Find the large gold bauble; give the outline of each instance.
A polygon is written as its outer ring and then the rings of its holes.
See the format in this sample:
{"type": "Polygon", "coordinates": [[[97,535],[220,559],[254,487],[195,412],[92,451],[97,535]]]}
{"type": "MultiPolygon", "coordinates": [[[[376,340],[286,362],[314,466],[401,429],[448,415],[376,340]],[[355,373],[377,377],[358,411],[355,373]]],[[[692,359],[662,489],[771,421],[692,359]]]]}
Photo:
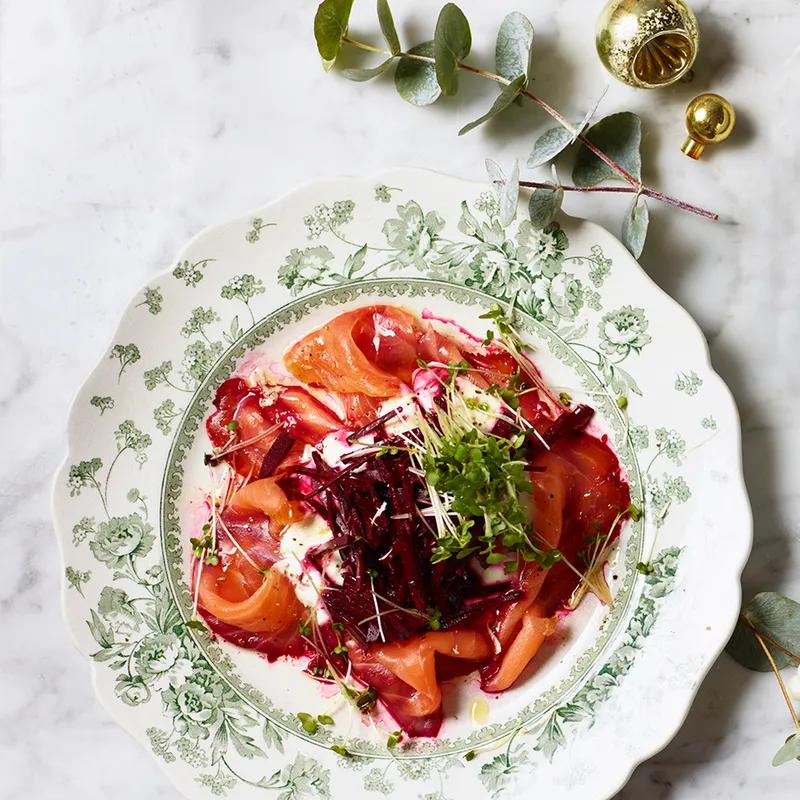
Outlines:
{"type": "Polygon", "coordinates": [[[699,43],[699,34],[695,15],[682,0],[610,0],[603,10],[598,21],[596,40],[597,51],[603,64],[614,77],[634,87],[652,89],[672,84],[688,72],[695,60],[699,43]]]}

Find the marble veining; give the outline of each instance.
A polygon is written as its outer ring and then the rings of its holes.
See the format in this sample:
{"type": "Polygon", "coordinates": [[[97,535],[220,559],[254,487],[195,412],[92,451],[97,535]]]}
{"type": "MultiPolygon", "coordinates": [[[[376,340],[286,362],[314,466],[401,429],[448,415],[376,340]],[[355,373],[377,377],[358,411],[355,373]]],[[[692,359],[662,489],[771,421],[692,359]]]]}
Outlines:
{"type": "MultiPolygon", "coordinates": [[[[4,645],[0,649],[0,798],[173,798],[177,796],[151,756],[117,727],[94,698],[85,661],[71,646],[59,609],[60,564],[49,518],[50,478],[63,454],[66,412],[72,395],[102,353],[125,303],[148,278],[168,267],[181,243],[206,225],[238,214],[317,176],[363,173],[394,165],[423,166],[480,180],[486,155],[506,164],[526,156],[536,135],[551,123],[530,107],[512,109],[504,120],[457,139],[458,126],[482,112],[492,94],[480,81],[464,78],[462,95],[431,109],[416,109],[401,102],[386,79],[361,86],[321,72],[310,25],[314,3],[194,0],[137,0],[20,3],[6,0],[0,4],[0,238],[2,242],[0,309],[0,416],[4,441],[0,493],[5,579],[0,585],[4,645]]],[[[745,471],[755,517],[755,550],[744,576],[745,595],[770,587],[800,598],[800,429],[794,400],[800,390],[799,232],[794,188],[800,179],[796,98],[800,89],[800,8],[794,0],[695,0],[702,39],[693,82],[651,93],[613,84],[600,111],[635,110],[644,118],[646,179],[663,190],[721,212],[718,224],[651,204],[652,231],[641,262],[653,279],[694,315],[708,339],[714,365],[731,387],[741,410],[745,471]],[[738,128],[731,140],[695,163],[680,154],[683,108],[700,91],[719,91],[737,106],[738,128]]],[[[781,800],[797,797],[798,766],[770,767],[771,756],[790,731],[790,720],[771,677],[747,673],[723,655],[703,685],[681,732],[665,750],[638,768],[617,800],[764,797],[781,800]]],[[[532,5],[461,0],[474,30],[474,62],[490,65],[495,30],[505,12],[520,7],[537,27],[536,90],[578,120],[609,81],[593,51],[593,27],[600,0],[543,0],[532,5]]],[[[428,39],[436,11],[422,0],[394,3],[404,41],[428,39]]],[[[625,203],[615,198],[568,198],[566,209],[617,230],[625,203]]],[[[372,3],[357,2],[352,26],[365,36],[377,30],[372,3]]]]}

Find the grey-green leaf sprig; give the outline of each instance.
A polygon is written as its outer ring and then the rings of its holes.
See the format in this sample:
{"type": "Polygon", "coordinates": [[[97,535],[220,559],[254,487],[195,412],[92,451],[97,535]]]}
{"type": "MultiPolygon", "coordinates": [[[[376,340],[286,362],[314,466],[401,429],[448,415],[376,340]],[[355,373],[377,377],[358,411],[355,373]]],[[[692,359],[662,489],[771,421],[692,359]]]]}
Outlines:
{"type": "Polygon", "coordinates": [[[628,249],[637,257],[642,251],[650,220],[645,197],[715,220],[718,215],[653,189],[642,182],[641,139],[641,119],[630,111],[613,114],[588,127],[603,96],[597,100],[579,124],[572,123],[529,88],[533,69],[534,26],[521,12],[511,12],[501,21],[495,42],[495,73],[466,63],[472,46],[472,33],[466,16],[454,2],[445,3],[438,15],[432,39],[404,49],[388,1],[377,0],[376,13],[385,48],[351,38],[348,29],[352,0],[322,0],[315,15],[314,29],[318,50],[326,70],[332,66],[346,44],[383,58],[374,65],[342,69],[343,76],[353,81],[368,81],[385,73],[395,66],[394,84],[401,97],[413,105],[424,106],[437,102],[441,95],[455,95],[459,88],[459,72],[467,72],[495,82],[500,90],[485,113],[460,128],[462,135],[504,114],[516,103],[526,98],[559,123],[536,138],[527,165],[533,169],[550,164],[572,146],[577,147],[572,174],[573,186],[526,180],[504,182],[505,209],[509,210],[512,186],[538,190],[531,199],[532,223],[539,225],[559,209],[566,192],[599,192],[630,193],[635,199],[622,223],[622,236],[628,249]],[[624,182],[622,186],[605,185],[611,180],[624,182]]]}

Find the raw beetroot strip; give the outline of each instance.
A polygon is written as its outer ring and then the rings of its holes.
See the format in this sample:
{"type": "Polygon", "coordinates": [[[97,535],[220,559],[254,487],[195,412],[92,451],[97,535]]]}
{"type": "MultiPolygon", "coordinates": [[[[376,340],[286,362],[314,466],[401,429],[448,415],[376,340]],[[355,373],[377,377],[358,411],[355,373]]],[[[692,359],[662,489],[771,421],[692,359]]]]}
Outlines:
{"type": "Polygon", "coordinates": [[[264,456],[259,473],[259,479],[271,477],[286,457],[297,440],[283,430],[278,436],[264,456]]]}

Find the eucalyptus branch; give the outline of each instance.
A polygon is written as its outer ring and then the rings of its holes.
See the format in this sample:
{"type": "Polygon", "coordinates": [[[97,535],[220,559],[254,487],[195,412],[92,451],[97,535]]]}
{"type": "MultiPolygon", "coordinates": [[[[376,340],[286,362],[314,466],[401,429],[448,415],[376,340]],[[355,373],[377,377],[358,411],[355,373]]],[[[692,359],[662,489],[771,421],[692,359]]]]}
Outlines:
{"type": "MultiPolygon", "coordinates": [[[[523,87],[518,93],[538,106],[567,130],[592,153],[628,183],[631,187],[560,187],[567,191],[598,191],[624,193],[643,195],[688,212],[694,213],[708,219],[716,221],[720,217],[716,213],[686,202],[645,185],[622,166],[607,155],[582,133],[575,130],[574,126],[556,109],[537,95],[523,87]]],[[[435,65],[435,57],[402,51],[396,53],[344,36],[342,41],[360,49],[393,58],[405,58],[435,65]]],[[[456,68],[488,79],[506,87],[512,82],[497,74],[457,60],[456,68]]],[[[521,186],[533,186],[537,188],[553,188],[548,184],[540,184],[520,181],[521,186]]]]}
{"type": "Polygon", "coordinates": [[[640,190],[632,186],[601,186],[585,187],[544,182],[519,180],[520,187],[528,188],[553,189],[559,188],[565,191],[588,193],[616,193],[635,194],[640,190]]]}
{"type": "Polygon", "coordinates": [[[795,708],[787,688],[773,657],[770,651],[761,635],[753,629],[754,636],[763,650],[778,681],[782,693],[789,710],[798,733],[800,733],[800,719],[795,708]]]}

